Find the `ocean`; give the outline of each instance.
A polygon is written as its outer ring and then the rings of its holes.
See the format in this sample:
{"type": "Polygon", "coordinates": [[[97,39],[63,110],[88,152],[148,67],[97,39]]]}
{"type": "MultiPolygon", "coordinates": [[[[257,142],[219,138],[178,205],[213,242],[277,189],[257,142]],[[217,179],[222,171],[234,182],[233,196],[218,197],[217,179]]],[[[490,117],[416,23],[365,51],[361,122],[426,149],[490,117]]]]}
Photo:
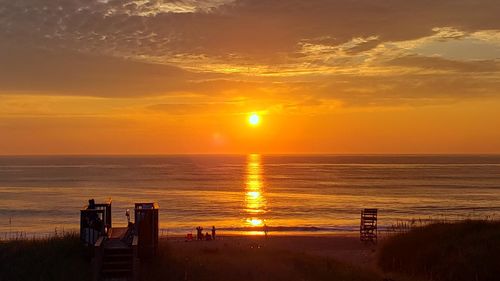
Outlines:
{"type": "Polygon", "coordinates": [[[28,236],[66,231],[77,231],[79,226],[79,210],[93,197],[97,202],[113,199],[113,225],[118,226],[126,224],[125,210],[133,208],[134,202],[158,202],[160,207],[160,226],[162,235],[181,235],[191,232],[199,225],[205,228],[216,226],[220,233],[242,233],[255,234],[265,223],[274,233],[323,233],[354,232],[359,229],[359,217],[361,208],[379,208],[379,228],[386,229],[400,222],[436,220],[451,220],[471,218],[500,219],[500,156],[489,155],[479,156],[355,155],[265,155],[252,154],[235,156],[221,155],[119,156],[0,156],[0,239],[13,234],[24,233],[28,236]]]}

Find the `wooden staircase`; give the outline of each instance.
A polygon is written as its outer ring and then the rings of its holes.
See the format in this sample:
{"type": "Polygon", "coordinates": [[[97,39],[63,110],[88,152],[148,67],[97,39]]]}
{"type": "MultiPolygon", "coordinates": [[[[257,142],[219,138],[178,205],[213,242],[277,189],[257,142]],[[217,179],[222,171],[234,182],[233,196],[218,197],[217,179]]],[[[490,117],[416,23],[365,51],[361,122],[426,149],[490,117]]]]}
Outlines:
{"type": "Polygon", "coordinates": [[[133,253],[131,247],[117,248],[106,248],[105,246],[104,250],[101,271],[100,275],[102,280],[114,280],[118,279],[123,280],[132,280],[133,276],[133,253]]]}
{"type": "Polygon", "coordinates": [[[134,214],[135,222],[131,223],[129,219],[126,227],[112,227],[111,220],[111,200],[104,204],[96,204],[94,199],[90,199],[89,204],[80,210],[80,238],[83,244],[86,248],[87,254],[91,257],[92,277],[92,281],[115,280],[125,280],[136,281],[139,277],[139,257],[144,258],[150,258],[157,254],[158,245],[159,215],[159,207],[157,203],[135,203],[134,214]]]}
{"type": "Polygon", "coordinates": [[[119,280],[122,281],[130,281],[137,280],[138,276],[139,259],[138,258],[138,237],[134,236],[132,243],[132,245],[124,243],[120,238],[111,236],[110,238],[101,237],[96,243],[94,249],[93,267],[94,275],[93,281],[119,280]]]}

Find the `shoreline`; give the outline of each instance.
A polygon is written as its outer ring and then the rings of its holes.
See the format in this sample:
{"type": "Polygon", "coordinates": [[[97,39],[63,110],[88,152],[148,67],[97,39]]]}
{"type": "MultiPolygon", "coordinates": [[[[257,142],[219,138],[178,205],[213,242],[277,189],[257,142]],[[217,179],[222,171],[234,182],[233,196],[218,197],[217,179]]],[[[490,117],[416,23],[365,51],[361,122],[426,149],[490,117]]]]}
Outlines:
{"type": "MultiPolygon", "coordinates": [[[[295,237],[310,238],[316,237],[321,238],[329,237],[334,238],[354,238],[359,239],[360,231],[339,231],[325,232],[317,231],[319,232],[307,231],[268,231],[268,237],[286,237],[291,238],[295,237]]],[[[76,229],[72,229],[67,231],[49,232],[19,232],[21,231],[4,232],[0,233],[0,242],[5,241],[29,239],[40,240],[52,238],[62,237],[67,234],[72,234],[79,235],[79,231],[76,229]]],[[[246,237],[265,238],[265,235],[263,231],[221,231],[217,231],[217,237],[231,238],[246,237]]],[[[159,236],[159,240],[185,240],[188,233],[192,233],[194,238],[196,235],[196,231],[194,231],[183,234],[178,232],[164,232],[160,231],[159,236]]],[[[387,231],[379,231],[378,233],[379,239],[383,239],[399,233],[401,232],[387,231]]]]}

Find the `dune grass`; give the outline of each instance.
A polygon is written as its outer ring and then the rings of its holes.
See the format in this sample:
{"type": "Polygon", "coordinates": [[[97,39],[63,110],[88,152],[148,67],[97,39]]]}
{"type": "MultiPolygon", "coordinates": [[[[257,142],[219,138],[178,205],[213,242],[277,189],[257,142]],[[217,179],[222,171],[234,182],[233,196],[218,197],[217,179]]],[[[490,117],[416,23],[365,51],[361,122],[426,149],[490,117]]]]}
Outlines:
{"type": "MultiPolygon", "coordinates": [[[[457,223],[438,223],[416,228],[406,233],[399,234],[387,239],[380,244],[377,261],[380,268],[390,276],[398,276],[395,280],[408,280],[465,281],[499,280],[500,272],[500,222],[482,221],[466,221],[457,223]]],[[[312,256],[299,252],[256,247],[252,248],[200,248],[193,251],[172,250],[167,241],[160,241],[159,255],[156,259],[142,263],[141,268],[140,280],[189,280],[200,281],[233,280],[247,281],[256,280],[334,280],[357,281],[382,280],[381,275],[344,264],[327,257],[312,256]]],[[[63,237],[33,240],[16,240],[0,243],[0,281],[15,280],[49,280],[53,281],[66,280],[90,280],[91,274],[89,261],[85,256],[77,234],[68,234],[63,237]]]]}
{"type": "Polygon", "coordinates": [[[72,280],[76,281],[83,280],[90,280],[90,269],[88,261],[84,257],[78,235],[74,234],[66,234],[65,236],[34,240],[22,239],[5,242],[0,242],[0,281],[9,281],[14,280],[18,281],[49,280],[72,280]]]}
{"type": "Polygon", "coordinates": [[[438,223],[416,228],[406,233],[400,234],[390,238],[381,245],[378,258],[378,265],[386,272],[395,272],[428,280],[443,281],[465,281],[500,280],[500,222],[482,221],[464,221],[456,223],[438,223]]]}
{"type": "MultiPolygon", "coordinates": [[[[311,256],[298,252],[261,248],[201,248],[185,252],[181,248],[173,252],[167,241],[160,241],[159,256],[154,259],[141,262],[140,280],[191,280],[195,281],[236,280],[244,281],[259,280],[285,280],[289,281],[310,280],[378,281],[382,280],[379,275],[340,263],[330,258],[311,256]]],[[[63,237],[58,237],[40,240],[16,240],[5,242],[0,242],[0,281],[48,280],[53,281],[91,280],[90,263],[85,256],[77,235],[70,234],[63,237]]]]}

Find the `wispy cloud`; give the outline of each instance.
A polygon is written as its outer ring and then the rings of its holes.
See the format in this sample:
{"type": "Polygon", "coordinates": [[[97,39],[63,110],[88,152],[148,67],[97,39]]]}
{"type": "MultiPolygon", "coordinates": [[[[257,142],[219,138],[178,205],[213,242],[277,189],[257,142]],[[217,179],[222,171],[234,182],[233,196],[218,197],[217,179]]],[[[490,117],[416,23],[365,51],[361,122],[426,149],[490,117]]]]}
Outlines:
{"type": "Polygon", "coordinates": [[[299,0],[257,1],[244,0],[178,1],[139,1],[125,0],[77,1],[26,0],[12,1],[0,0],[0,57],[2,64],[0,71],[0,92],[7,94],[27,93],[116,97],[163,95],[179,93],[204,95],[208,97],[220,94],[261,97],[271,92],[293,101],[296,93],[313,98],[319,96],[349,104],[409,102],[413,99],[431,99],[437,96],[474,97],[479,94],[492,95],[498,92],[500,48],[500,23],[498,19],[498,2],[493,0],[401,1],[381,1],[359,0],[353,1],[299,0]],[[463,49],[471,50],[463,56],[463,49]]]}

